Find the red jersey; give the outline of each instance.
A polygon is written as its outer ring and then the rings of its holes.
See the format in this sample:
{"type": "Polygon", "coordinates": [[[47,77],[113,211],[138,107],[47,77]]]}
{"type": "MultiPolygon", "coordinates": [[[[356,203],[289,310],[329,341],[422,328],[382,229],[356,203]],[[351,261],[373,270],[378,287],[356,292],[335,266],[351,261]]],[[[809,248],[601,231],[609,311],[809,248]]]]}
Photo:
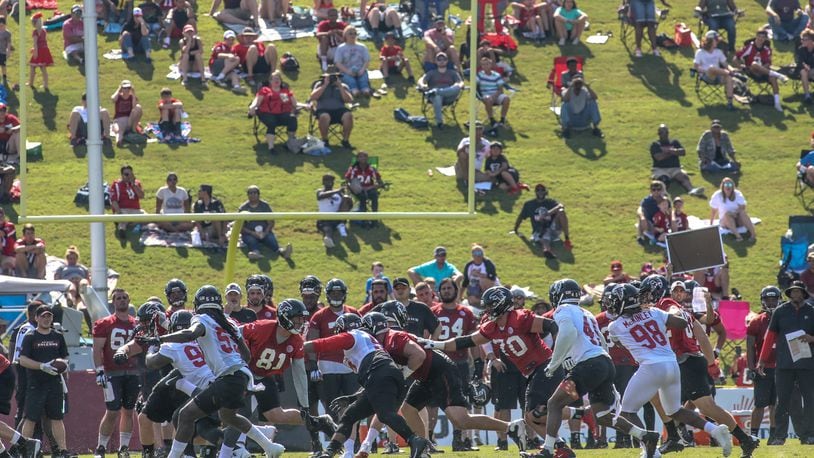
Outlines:
{"type": "Polygon", "coordinates": [[[653,216],[652,221],[654,227],[659,229],[659,234],[669,232],[670,216],[661,211],[659,211],[653,216]]]}
{"type": "Polygon", "coordinates": [[[530,331],[536,315],[529,310],[522,309],[508,312],[506,325],[501,329],[495,321],[488,321],[480,325],[479,333],[499,346],[501,350],[520,371],[526,377],[530,376],[538,366],[543,366],[551,359],[552,351],[543,341],[538,334],[530,331]]]}
{"type": "Polygon", "coordinates": [[[251,358],[249,366],[253,374],[263,377],[281,374],[290,366],[291,360],[304,358],[303,337],[297,334],[292,334],[282,342],[278,342],[276,335],[279,322],[272,320],[260,320],[245,325],[242,329],[244,339],[251,352],[251,358]]]}
{"type": "Polygon", "coordinates": [[[746,355],[743,355],[737,359],[734,364],[731,368],[731,374],[734,380],[736,385],[740,387],[751,387],[753,384],[751,380],[747,380],[746,374],[748,366],[746,355]]]}
{"type": "Polygon", "coordinates": [[[667,330],[670,338],[671,347],[678,357],[680,357],[685,354],[702,354],[700,345],[694,335],[693,330],[693,324],[696,320],[691,314],[687,312],[675,301],[668,296],[659,300],[656,307],[664,311],[669,312],[670,308],[674,306],[681,310],[681,314],[687,321],[688,325],[684,331],[679,331],[673,332],[672,328],[667,330]]]}
{"type": "MultiPolygon", "coordinates": [[[[332,23],[327,19],[320,22],[317,26],[317,33],[323,33],[337,30],[341,31],[344,30],[347,26],[346,22],[341,21],[337,21],[334,23],[332,23]]],[[[333,48],[339,46],[341,43],[340,39],[333,34],[329,36],[329,47],[333,48]]]]}
{"type": "MultiPolygon", "coordinates": [[[[397,45],[383,45],[380,51],[380,57],[386,58],[395,57],[399,55],[402,51],[401,47],[397,45]]],[[[397,66],[397,60],[388,60],[388,66],[392,68],[397,66]]]]}
{"type": "Polygon", "coordinates": [[[379,305],[380,304],[375,304],[372,302],[368,302],[358,309],[358,313],[362,316],[366,315],[369,312],[377,305],[379,305]]]}
{"type": "MultiPolygon", "coordinates": [[[[404,349],[408,341],[416,342],[416,337],[405,331],[389,330],[382,343],[383,348],[392,358],[394,362],[400,365],[406,365],[408,360],[404,353],[404,349]]],[[[432,351],[424,349],[426,357],[421,365],[411,376],[412,379],[417,380],[426,381],[429,374],[432,361],[432,351]]]]}
{"type": "MultiPolygon", "coordinates": [[[[245,45],[238,42],[231,47],[231,53],[238,57],[242,65],[246,65],[246,58],[248,50],[251,45],[245,45]]],[[[262,42],[253,42],[252,44],[256,46],[258,51],[258,56],[263,56],[264,54],[265,48],[262,42]]]]}
{"type": "Polygon", "coordinates": [[[293,107],[294,96],[288,87],[281,87],[279,91],[275,91],[269,86],[264,86],[258,91],[257,95],[263,99],[258,107],[258,112],[263,113],[279,114],[292,113],[293,107]]]}
{"type": "MultiPolygon", "coordinates": [[[[140,200],[134,188],[134,185],[128,182],[119,180],[115,180],[110,187],[110,200],[113,202],[118,202],[119,208],[134,209],[140,209],[140,200]]],[[[139,180],[135,180],[135,184],[139,187],[141,187],[141,183],[139,180]]]]}
{"type": "Polygon", "coordinates": [[[608,329],[611,321],[607,315],[607,312],[603,311],[596,315],[595,318],[603,334],[608,345],[608,350],[615,366],[639,366],[627,348],[622,345],[618,342],[613,341],[610,337],[608,329]]]}
{"type": "Polygon", "coordinates": [[[125,97],[119,95],[114,102],[114,119],[125,117],[129,117],[136,102],[135,96],[125,97]]]}
{"type": "Polygon", "coordinates": [[[368,164],[368,166],[364,169],[363,169],[357,165],[351,165],[344,176],[346,180],[350,181],[359,177],[361,186],[370,186],[374,185],[381,180],[381,176],[376,169],[368,164]]]}
{"type": "Polygon", "coordinates": [[[255,312],[258,320],[276,320],[277,316],[276,313],[276,309],[273,308],[265,304],[258,312],[255,312]]]}
{"type": "Polygon", "coordinates": [[[674,220],[676,227],[676,232],[688,230],[689,228],[688,215],[682,212],[676,212],[674,216],[674,220]]]}
{"type": "Polygon", "coordinates": [[[16,127],[20,125],[20,120],[14,115],[10,114],[6,114],[5,118],[0,122],[4,126],[6,130],[0,133],[0,140],[7,142],[10,138],[13,132],[10,128],[16,127]]]}
{"type": "Polygon", "coordinates": [[[0,354],[0,374],[2,374],[10,365],[11,364],[8,358],[0,354]]]}
{"type": "Polygon", "coordinates": [[[136,369],[136,358],[129,358],[125,364],[121,365],[114,363],[113,356],[118,349],[132,338],[136,324],[135,318],[128,316],[126,320],[121,320],[115,315],[111,315],[95,322],[92,331],[92,335],[94,339],[105,339],[102,349],[102,357],[104,370],[108,372],[113,372],[136,369]]]}
{"type": "Polygon", "coordinates": [[[9,221],[0,222],[0,253],[4,256],[14,257],[16,254],[15,250],[16,246],[16,232],[15,225],[9,221]]]}
{"type": "MultiPolygon", "coordinates": [[[[754,362],[756,365],[760,356],[766,333],[768,329],[771,318],[771,314],[764,311],[750,321],[746,331],[747,335],[754,337],[754,362]]],[[[764,363],[766,368],[772,368],[776,367],[775,352],[776,345],[773,345],[770,356],[764,363]]]]}
{"type": "MultiPolygon", "coordinates": [[[[343,305],[341,312],[337,314],[330,306],[319,310],[312,316],[309,322],[309,327],[318,331],[320,338],[325,338],[333,335],[336,321],[339,316],[345,313],[359,314],[356,309],[347,305],[343,305]]],[[[319,354],[318,359],[336,362],[342,364],[344,363],[344,354],[342,350],[335,350],[337,351],[326,352],[319,354]]]]}
{"type": "Polygon", "coordinates": [[[741,50],[736,53],[736,57],[744,62],[746,66],[750,66],[754,63],[765,66],[770,66],[772,61],[772,51],[768,41],[764,41],[763,46],[759,48],[755,45],[754,40],[749,40],[741,50]]]}
{"type": "MultiPolygon", "coordinates": [[[[457,303],[453,309],[446,309],[441,305],[436,306],[431,309],[433,313],[437,316],[441,330],[438,340],[445,340],[465,336],[474,332],[478,326],[476,317],[470,309],[457,303]]],[[[454,361],[459,361],[468,359],[468,349],[445,352],[454,361]]]]}
{"type": "Polygon", "coordinates": [[[231,54],[231,48],[226,42],[222,41],[216,43],[212,48],[212,49],[209,61],[209,65],[212,66],[220,54],[231,54]]]}

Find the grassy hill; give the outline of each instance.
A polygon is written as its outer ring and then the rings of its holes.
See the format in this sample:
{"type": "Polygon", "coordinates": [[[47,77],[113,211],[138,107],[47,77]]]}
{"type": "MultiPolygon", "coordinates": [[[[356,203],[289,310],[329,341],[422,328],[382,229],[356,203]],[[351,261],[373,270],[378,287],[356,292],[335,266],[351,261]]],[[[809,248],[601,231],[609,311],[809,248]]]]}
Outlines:
{"type": "MultiPolygon", "coordinates": [[[[274,278],[278,299],[297,294],[297,281],[310,272],[324,280],[340,276],[351,286],[350,303],[360,302],[371,262],[380,259],[391,277],[403,274],[409,267],[431,259],[433,246],[446,245],[450,261],[463,269],[471,242],[481,243],[497,265],[501,281],[527,285],[544,296],[551,281],[568,275],[581,282],[600,281],[612,259],[621,259],[633,274],[644,261],[660,262],[661,254],[637,245],[633,225],[638,201],[647,193],[650,165],[648,146],[655,139],[658,124],[664,122],[689,151],[683,163],[695,184],[705,186],[711,195],[722,177],[699,174],[694,155],[696,140],[716,117],[731,134],[744,170],[737,183],[747,198],[751,215],[761,218],[756,245],[725,241],[731,264],[732,284],[754,301],[761,287],[774,281],[777,269],[778,237],[785,232],[788,215],[805,213],[793,196],[794,164],[811,131],[811,111],[789,85],[782,87],[784,114],[776,113],[771,106],[740,107],[734,112],[701,103],[694,93],[690,49],[663,52],[663,57],[634,58],[621,42],[615,1],[583,0],[578,5],[590,15],[590,32],[612,31],[614,35],[606,45],[557,46],[550,41],[540,45],[522,41],[513,84],[520,89],[509,113],[510,130],[501,133],[509,159],[527,183],[546,182],[553,197],[565,203],[571,224],[574,252],[558,251],[559,261],[546,260],[524,240],[508,233],[528,193],[518,198],[496,190],[477,202],[478,219],[466,221],[392,221],[373,229],[355,229],[339,247],[326,251],[312,221],[278,223],[276,232],[280,242],[294,244],[293,264],[278,260],[256,263],[239,254],[234,281],[242,282],[246,275],[262,270],[274,278]],[[604,141],[583,133],[564,141],[549,107],[550,93],[544,86],[554,57],[563,53],[586,56],[585,77],[599,95],[604,141]]],[[[121,79],[132,79],[145,110],[145,121],[156,120],[159,89],[168,85],[184,103],[200,143],[178,148],[155,144],[105,151],[105,181],[114,181],[122,164],[132,164],[148,195],[142,205],[149,211],[168,171],[178,172],[181,186],[194,191],[200,183],[210,183],[231,212],[243,202],[247,185],[257,184],[276,211],[316,210],[314,193],[324,172],[343,173],[353,154],[341,148],[326,158],[287,154],[269,155],[264,144],[256,144],[245,110],[251,99],[214,87],[203,91],[194,81],[186,88],[164,77],[179,52],[177,47],[154,51],[152,68],[139,59],[133,64],[100,59],[101,101],[111,110],[109,97],[121,79]]],[[[382,100],[361,100],[351,141],[356,148],[378,156],[381,173],[392,186],[380,196],[381,211],[465,211],[465,198],[452,178],[426,174],[430,167],[452,165],[463,130],[449,127],[443,131],[414,130],[393,120],[392,109],[402,107],[416,115],[421,103],[415,90],[401,79],[382,100]]],[[[51,93],[29,90],[28,138],[44,143],[44,161],[29,164],[30,215],[85,213],[73,203],[74,192],[87,180],[86,159],[68,146],[65,127],[72,107],[78,105],[85,85],[81,72],[60,59],[61,34],[52,32],[48,39],[57,62],[51,69],[51,93]]],[[[206,281],[223,286],[224,253],[139,247],[135,235],[122,244],[113,237],[113,225],[107,225],[108,265],[122,274],[120,282],[138,302],[161,291],[168,277],[181,277],[193,288],[206,281]]],[[[276,43],[279,52],[293,51],[303,66],[298,75],[286,77],[300,101],[307,98],[308,88],[319,72],[313,38],[276,43]]],[[[76,244],[89,262],[89,227],[79,224],[49,224],[36,228],[51,254],[61,255],[68,244],[76,244]]],[[[693,0],[673,0],[671,13],[659,30],[671,36],[675,21],[697,27],[692,14],[693,0]]],[[[739,2],[748,14],[738,24],[739,37],[746,40],[765,19],[762,2],[739,2]]],[[[200,32],[207,50],[222,33],[221,27],[204,14],[210,4],[199,5],[200,32]]],[[[687,212],[703,218],[710,214],[706,200],[686,196],[687,212]]],[[[775,52],[776,64],[792,62],[792,47],[781,45],[775,52]]],[[[406,49],[417,70],[423,45],[411,40],[406,49]]],[[[10,58],[9,74],[16,83],[18,57],[28,56],[28,50],[17,50],[10,58]]],[[[114,37],[99,36],[100,53],[118,47],[114,37]]],[[[300,116],[300,135],[307,133],[307,116],[300,116]]],[[[459,104],[458,118],[467,119],[466,103],[459,104]]],[[[453,7],[456,12],[470,7],[466,0],[453,7]]],[[[68,12],[70,2],[60,1],[60,9],[68,12]]],[[[7,213],[13,217],[18,208],[6,206],[7,213]]],[[[17,24],[12,21],[10,29],[17,37],[17,24]]]]}

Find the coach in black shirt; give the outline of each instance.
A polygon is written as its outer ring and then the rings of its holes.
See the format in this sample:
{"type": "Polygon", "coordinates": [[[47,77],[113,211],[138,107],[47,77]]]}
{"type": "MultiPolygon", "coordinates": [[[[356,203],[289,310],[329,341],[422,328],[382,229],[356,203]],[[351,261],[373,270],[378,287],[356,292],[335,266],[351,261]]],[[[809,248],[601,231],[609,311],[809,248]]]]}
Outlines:
{"type": "Polygon", "coordinates": [[[418,337],[427,338],[432,337],[438,328],[439,323],[437,317],[433,314],[428,305],[421,302],[410,300],[410,287],[408,279],[403,277],[398,277],[393,280],[394,298],[405,306],[407,317],[406,331],[418,337]]]}
{"type": "Polygon", "coordinates": [[[814,416],[814,357],[801,358],[796,361],[792,359],[787,334],[803,331],[802,336],[795,338],[800,342],[807,343],[810,351],[814,352],[814,307],[807,300],[809,296],[803,283],[795,280],[790,287],[784,291],[789,300],[776,308],[772,315],[761,352],[757,368],[758,373],[763,375],[763,367],[774,349],[776,358],[775,381],[778,397],[775,412],[776,439],[785,439],[788,431],[789,409],[793,388],[797,386],[802,396],[804,408],[804,416],[807,420],[804,431],[796,431],[803,445],[814,445],[814,436],[810,425],[814,416]]]}
{"type": "Polygon", "coordinates": [[[53,434],[59,448],[57,455],[66,454],[66,439],[63,421],[64,413],[64,398],[62,377],[50,363],[57,358],[67,359],[68,351],[63,335],[52,329],[53,319],[53,311],[50,306],[40,305],[35,313],[36,328],[25,335],[22,341],[19,364],[27,369],[27,376],[25,418],[21,432],[24,437],[31,437],[35,424],[43,414],[50,420],[53,434]]]}

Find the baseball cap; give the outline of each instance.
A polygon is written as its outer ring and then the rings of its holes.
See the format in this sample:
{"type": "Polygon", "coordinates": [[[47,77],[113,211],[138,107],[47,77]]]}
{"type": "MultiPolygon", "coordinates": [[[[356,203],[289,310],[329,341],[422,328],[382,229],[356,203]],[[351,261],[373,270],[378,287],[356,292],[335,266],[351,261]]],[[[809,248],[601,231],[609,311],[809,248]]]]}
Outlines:
{"type": "Polygon", "coordinates": [[[437,246],[434,250],[434,256],[443,256],[447,254],[446,248],[442,246],[437,246]]]}
{"type": "Polygon", "coordinates": [[[194,27],[190,24],[188,24],[184,26],[182,30],[182,33],[193,32],[195,31],[194,27]]]}
{"type": "Polygon", "coordinates": [[[405,286],[409,287],[409,282],[407,278],[402,277],[398,277],[393,280],[393,286],[394,288],[401,285],[401,286],[405,286]]]}
{"type": "Polygon", "coordinates": [[[236,36],[235,32],[231,30],[228,30],[224,32],[223,37],[224,40],[230,38],[236,38],[236,36]]]}
{"type": "Polygon", "coordinates": [[[261,191],[257,185],[250,185],[247,189],[247,193],[254,191],[255,191],[258,193],[261,191]]]}
{"type": "Polygon", "coordinates": [[[714,30],[710,30],[705,34],[705,38],[708,39],[717,39],[719,36],[718,32],[714,30]]]}
{"type": "Polygon", "coordinates": [[[534,187],[534,190],[537,191],[548,191],[548,187],[547,189],[544,184],[540,183],[537,183],[537,186],[534,187]]]}
{"type": "Polygon", "coordinates": [[[571,63],[578,63],[578,59],[575,57],[571,56],[566,59],[566,64],[571,63]]]}
{"type": "Polygon", "coordinates": [[[78,13],[80,14],[82,13],[82,9],[81,6],[77,5],[73,5],[71,9],[71,13],[74,14],[78,13]]]}
{"type": "Polygon", "coordinates": [[[671,286],[670,291],[672,291],[678,287],[679,287],[686,290],[686,287],[683,281],[674,281],[671,286]]]}
{"type": "Polygon", "coordinates": [[[53,308],[49,305],[44,305],[40,305],[36,310],[34,315],[38,317],[46,313],[53,315],[53,308]]]}
{"type": "Polygon", "coordinates": [[[673,198],[673,203],[679,202],[683,202],[683,199],[679,196],[677,196],[673,198]]]}
{"type": "Polygon", "coordinates": [[[814,252],[809,252],[806,258],[807,262],[808,261],[814,260],[814,252]]]}
{"type": "Polygon", "coordinates": [[[132,84],[130,80],[129,80],[126,79],[121,81],[120,86],[123,88],[131,88],[132,86],[132,84]]]}
{"type": "Polygon", "coordinates": [[[242,290],[239,284],[235,283],[231,283],[226,287],[225,291],[225,295],[231,292],[236,292],[241,295],[242,295],[242,290]]]}
{"type": "Polygon", "coordinates": [[[711,126],[714,127],[721,127],[721,121],[718,119],[714,119],[713,121],[712,119],[711,126]]]}
{"type": "Polygon", "coordinates": [[[490,143],[490,147],[497,147],[501,149],[505,148],[504,147],[504,145],[502,142],[498,141],[493,141],[490,143]]]}
{"type": "Polygon", "coordinates": [[[442,15],[438,15],[433,18],[433,22],[436,23],[444,23],[445,21],[443,16],[442,15]]]}
{"type": "Polygon", "coordinates": [[[610,265],[611,270],[622,270],[623,268],[623,264],[620,262],[622,261],[615,260],[611,262],[610,265]]]}
{"type": "Polygon", "coordinates": [[[510,292],[513,298],[514,297],[527,297],[524,289],[516,285],[515,285],[511,287],[510,292]]]}
{"type": "Polygon", "coordinates": [[[142,9],[138,7],[135,7],[133,10],[133,15],[136,16],[142,16],[143,14],[142,9]]]}
{"type": "Polygon", "coordinates": [[[653,264],[650,262],[646,262],[642,264],[641,271],[643,273],[648,273],[648,274],[654,270],[653,268],[653,264]]]}

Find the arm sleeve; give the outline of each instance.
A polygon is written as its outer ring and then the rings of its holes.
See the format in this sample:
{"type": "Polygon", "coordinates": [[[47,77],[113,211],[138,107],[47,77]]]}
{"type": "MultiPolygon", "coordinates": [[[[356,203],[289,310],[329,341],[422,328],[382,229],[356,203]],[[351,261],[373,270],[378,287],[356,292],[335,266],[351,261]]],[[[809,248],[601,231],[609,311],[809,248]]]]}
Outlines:
{"type": "Polygon", "coordinates": [[[490,260],[486,259],[487,260],[484,260],[486,268],[487,278],[494,280],[497,278],[496,267],[494,263],[490,260]]]}
{"type": "Polygon", "coordinates": [[[557,338],[555,344],[553,354],[548,366],[552,369],[558,368],[566,358],[568,351],[577,339],[577,330],[571,321],[566,319],[561,323],[557,323],[559,328],[557,338]]]}
{"type": "Polygon", "coordinates": [[[321,353],[330,352],[338,350],[346,350],[352,348],[354,344],[354,337],[349,333],[343,333],[332,336],[318,339],[312,341],[315,353],[321,353]]]}
{"type": "Polygon", "coordinates": [[[776,339],[776,334],[774,330],[769,329],[766,333],[760,353],[759,361],[765,362],[771,359],[771,355],[774,350],[773,349],[776,339]]]}
{"type": "Polygon", "coordinates": [[[292,375],[298,400],[301,407],[308,408],[309,406],[308,391],[308,381],[304,359],[300,358],[292,359],[291,368],[292,366],[292,375]]]}

